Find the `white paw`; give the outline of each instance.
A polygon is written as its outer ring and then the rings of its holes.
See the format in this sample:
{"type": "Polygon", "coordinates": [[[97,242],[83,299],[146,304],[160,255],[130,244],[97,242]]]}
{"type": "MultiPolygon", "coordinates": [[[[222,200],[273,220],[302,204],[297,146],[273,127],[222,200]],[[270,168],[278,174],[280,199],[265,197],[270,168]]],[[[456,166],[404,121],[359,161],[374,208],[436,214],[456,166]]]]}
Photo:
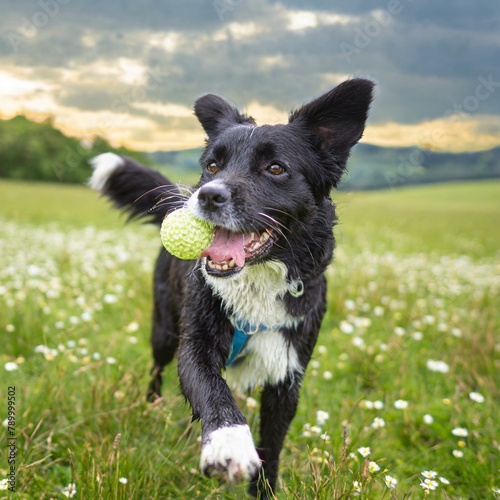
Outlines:
{"type": "Polygon", "coordinates": [[[203,473],[209,476],[213,476],[229,482],[248,480],[257,473],[261,466],[261,461],[255,448],[250,430],[248,425],[236,425],[234,426],[224,427],[212,432],[202,447],[200,467],[203,473]]]}

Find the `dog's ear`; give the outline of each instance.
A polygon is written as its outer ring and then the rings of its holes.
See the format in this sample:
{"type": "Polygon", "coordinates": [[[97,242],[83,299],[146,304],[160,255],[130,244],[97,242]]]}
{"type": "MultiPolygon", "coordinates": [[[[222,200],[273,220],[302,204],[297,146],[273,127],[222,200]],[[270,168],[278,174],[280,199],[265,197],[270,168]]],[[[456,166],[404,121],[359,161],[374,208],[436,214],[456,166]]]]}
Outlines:
{"type": "Polygon", "coordinates": [[[290,116],[289,123],[300,127],[308,136],[312,138],[316,145],[333,164],[331,173],[333,186],[337,185],[344,170],[351,149],[362,136],[373,94],[374,83],[365,79],[352,79],[346,81],[295,111],[290,116]]]}
{"type": "Polygon", "coordinates": [[[242,114],[234,107],[220,97],[213,94],[208,94],[201,97],[195,102],[194,109],[195,114],[210,139],[229,127],[238,124],[250,124],[255,125],[254,119],[242,114]]]}

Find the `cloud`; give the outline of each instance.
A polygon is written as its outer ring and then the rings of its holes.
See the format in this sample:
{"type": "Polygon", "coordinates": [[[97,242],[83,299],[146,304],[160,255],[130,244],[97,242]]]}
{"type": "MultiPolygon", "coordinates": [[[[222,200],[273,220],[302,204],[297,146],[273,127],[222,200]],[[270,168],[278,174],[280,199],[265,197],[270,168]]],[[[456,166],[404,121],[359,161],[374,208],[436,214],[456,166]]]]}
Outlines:
{"type": "Polygon", "coordinates": [[[430,150],[459,152],[470,151],[478,151],[492,148],[500,145],[500,119],[499,115],[473,116],[466,116],[454,115],[447,118],[440,118],[413,124],[405,124],[390,122],[378,125],[372,125],[366,129],[364,136],[365,141],[387,147],[416,146],[430,150]]]}
{"type": "MultiPolygon", "coordinates": [[[[142,126],[148,130],[155,145],[165,135],[165,127],[175,124],[179,129],[168,137],[186,145],[197,124],[192,117],[181,116],[199,95],[209,92],[220,94],[239,106],[262,116],[263,120],[286,117],[289,111],[350,76],[370,77],[377,82],[377,95],[368,124],[380,132],[370,140],[388,141],[390,131],[402,142],[409,139],[392,127],[396,123],[412,137],[415,130],[443,119],[448,110],[469,104],[465,112],[478,123],[500,114],[498,52],[500,37],[495,21],[499,10],[498,2],[457,0],[452,6],[448,2],[397,0],[335,2],[321,0],[308,4],[293,0],[223,0],[219,2],[191,0],[182,3],[171,0],[112,0],[106,1],[43,0],[26,2],[5,0],[0,25],[0,59],[4,73],[37,87],[28,92],[21,85],[16,96],[7,90],[0,91],[4,114],[13,109],[68,113],[77,121],[78,112],[84,113],[85,130],[93,115],[126,113],[132,132],[123,136],[125,140],[143,144],[142,126]],[[481,77],[496,82],[487,98],[473,100],[481,77]]],[[[477,144],[495,140],[495,135],[476,125],[468,131],[479,138],[477,144]]]]}

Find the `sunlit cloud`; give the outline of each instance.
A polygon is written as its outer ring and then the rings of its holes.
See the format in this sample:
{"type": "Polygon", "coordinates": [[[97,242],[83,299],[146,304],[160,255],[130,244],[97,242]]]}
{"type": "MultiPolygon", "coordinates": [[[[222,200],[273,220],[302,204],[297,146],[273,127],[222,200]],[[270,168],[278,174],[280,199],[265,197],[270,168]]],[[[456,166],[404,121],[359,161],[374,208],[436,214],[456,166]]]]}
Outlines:
{"type": "Polygon", "coordinates": [[[393,147],[416,146],[431,150],[459,152],[470,151],[478,151],[492,148],[500,145],[500,117],[496,115],[453,115],[447,118],[424,121],[414,124],[404,124],[392,122],[381,124],[369,124],[365,130],[364,141],[382,146],[393,147]]]}
{"type": "Polygon", "coordinates": [[[118,0],[108,0],[97,13],[92,2],[70,2],[42,26],[28,34],[22,28],[23,15],[31,19],[37,10],[18,1],[0,20],[0,26],[27,38],[15,52],[5,37],[0,37],[0,116],[6,118],[22,113],[37,119],[51,118],[56,125],[74,135],[105,134],[111,142],[145,150],[197,147],[203,143],[203,133],[192,111],[193,100],[208,91],[224,96],[260,123],[286,123],[289,111],[356,74],[376,80],[376,94],[363,141],[384,146],[421,146],[439,150],[463,151],[489,148],[500,145],[500,89],[497,59],[498,34],[490,23],[496,8],[486,5],[472,15],[460,9],[445,12],[428,4],[405,3],[387,22],[387,4],[381,9],[369,3],[320,3],[299,7],[299,3],[258,0],[254,2],[228,2],[224,12],[218,11],[212,2],[201,2],[197,8],[167,0],[154,10],[141,1],[131,3],[128,9],[120,9],[118,0]],[[356,51],[347,59],[341,48],[342,42],[352,44],[356,51]],[[464,114],[442,118],[458,105],[464,114]]]}

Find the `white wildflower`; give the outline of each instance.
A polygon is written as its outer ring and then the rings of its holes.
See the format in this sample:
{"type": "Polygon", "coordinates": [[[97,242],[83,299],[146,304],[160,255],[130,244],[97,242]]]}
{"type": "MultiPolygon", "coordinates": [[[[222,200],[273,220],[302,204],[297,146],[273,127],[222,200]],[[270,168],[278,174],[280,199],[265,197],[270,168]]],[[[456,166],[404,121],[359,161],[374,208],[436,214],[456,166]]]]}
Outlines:
{"type": "Polygon", "coordinates": [[[76,484],[74,483],[70,483],[70,484],[62,489],[61,493],[65,496],[69,498],[71,498],[76,495],[77,491],[76,484]]]}
{"type": "Polygon", "coordinates": [[[353,488],[356,493],[361,493],[361,486],[362,486],[360,482],[355,480],[354,482],[353,480],[353,488]]]}
{"type": "Polygon", "coordinates": [[[138,331],[140,326],[138,322],[134,321],[130,323],[125,327],[125,328],[127,332],[132,333],[134,333],[138,331]]]}
{"type": "Polygon", "coordinates": [[[394,402],[394,407],[397,409],[406,409],[409,405],[408,401],[402,400],[401,399],[394,402]]]}
{"type": "Polygon", "coordinates": [[[385,427],[385,422],[383,418],[376,417],[373,421],[371,425],[372,428],[377,429],[385,427]]]}
{"type": "Polygon", "coordinates": [[[420,483],[420,485],[423,489],[428,491],[433,490],[434,490],[438,487],[439,483],[437,481],[430,479],[425,479],[424,481],[420,483]]]}
{"type": "Polygon", "coordinates": [[[447,373],[449,370],[449,366],[446,362],[442,361],[434,360],[428,360],[427,363],[427,367],[430,371],[442,373],[447,373]]]}
{"type": "Polygon", "coordinates": [[[385,483],[388,488],[393,489],[395,488],[398,482],[397,479],[389,475],[386,475],[384,479],[385,483]]]}
{"type": "Polygon", "coordinates": [[[483,403],[485,400],[485,398],[481,393],[477,392],[470,392],[469,394],[469,398],[473,401],[479,403],[483,403]]]}
{"type": "Polygon", "coordinates": [[[344,320],[340,322],[339,327],[342,332],[346,334],[352,334],[354,330],[354,326],[350,323],[344,320]]]}
{"type": "Polygon", "coordinates": [[[422,471],[422,476],[427,479],[433,479],[439,474],[435,471],[429,470],[431,471],[422,471]]]}
{"type": "Polygon", "coordinates": [[[316,413],[316,421],[319,426],[320,426],[324,425],[329,418],[329,413],[325,411],[321,410],[318,410],[316,413]]]}
{"type": "Polygon", "coordinates": [[[246,402],[246,404],[247,408],[251,409],[255,409],[256,408],[258,404],[257,400],[251,397],[247,397],[246,402]]]}
{"type": "Polygon", "coordinates": [[[116,296],[112,294],[105,294],[103,298],[104,302],[108,304],[112,304],[117,302],[118,300],[116,296]]]}
{"type": "Polygon", "coordinates": [[[429,414],[425,414],[423,417],[424,424],[425,423],[429,425],[433,423],[434,422],[434,418],[429,414]]]}

